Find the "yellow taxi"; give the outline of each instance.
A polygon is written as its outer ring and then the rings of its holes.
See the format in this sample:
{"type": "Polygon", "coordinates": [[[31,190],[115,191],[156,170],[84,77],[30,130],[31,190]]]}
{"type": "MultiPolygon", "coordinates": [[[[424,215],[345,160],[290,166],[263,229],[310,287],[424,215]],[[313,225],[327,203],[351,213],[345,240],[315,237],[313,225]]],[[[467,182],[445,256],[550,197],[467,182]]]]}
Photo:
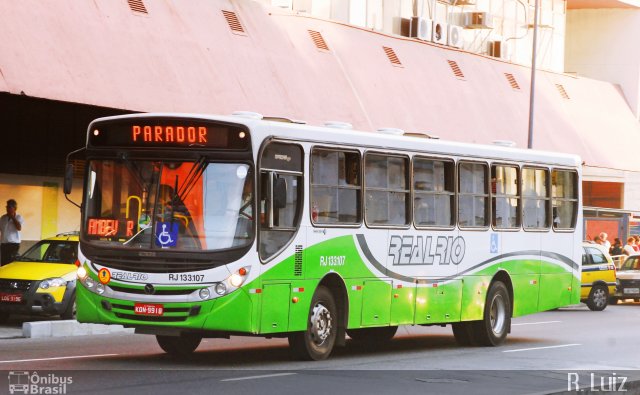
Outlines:
{"type": "Polygon", "coordinates": [[[65,233],[41,241],[35,244],[22,255],[18,256],[14,262],[0,267],[0,322],[6,322],[11,314],[30,314],[59,315],[64,319],[72,319],[75,315],[75,284],[77,265],[78,233],[65,233]]]}
{"type": "Polygon", "coordinates": [[[610,295],[614,295],[616,287],[616,269],[612,259],[605,247],[594,243],[584,242],[583,245],[582,268],[581,287],[581,301],[585,303],[592,311],[600,311],[605,309],[609,302],[610,295]]]}

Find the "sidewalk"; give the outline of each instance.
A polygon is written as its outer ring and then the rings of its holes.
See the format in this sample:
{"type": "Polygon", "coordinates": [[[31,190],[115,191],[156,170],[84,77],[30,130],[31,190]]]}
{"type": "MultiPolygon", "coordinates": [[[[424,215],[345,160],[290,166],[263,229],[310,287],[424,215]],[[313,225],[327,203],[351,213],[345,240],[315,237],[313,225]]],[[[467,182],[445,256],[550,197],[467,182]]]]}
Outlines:
{"type": "Polygon", "coordinates": [[[24,316],[10,317],[9,322],[0,326],[0,339],[34,338],[60,337],[104,334],[125,332],[134,334],[134,329],[130,328],[125,328],[119,325],[81,324],[74,320],[68,320],[52,319],[48,317],[36,318],[24,316]]]}

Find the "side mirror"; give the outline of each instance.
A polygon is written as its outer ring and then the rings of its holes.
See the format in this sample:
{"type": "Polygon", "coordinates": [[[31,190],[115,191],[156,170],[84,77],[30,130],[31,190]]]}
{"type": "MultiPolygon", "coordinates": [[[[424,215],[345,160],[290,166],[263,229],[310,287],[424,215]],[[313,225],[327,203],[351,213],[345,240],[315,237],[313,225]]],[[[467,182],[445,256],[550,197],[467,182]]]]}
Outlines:
{"type": "Polygon", "coordinates": [[[73,164],[69,163],[66,166],[65,171],[64,182],[63,186],[64,194],[66,195],[70,194],[72,190],[73,178],[74,168],[73,164]]]}
{"type": "Polygon", "coordinates": [[[274,208],[279,209],[285,208],[287,203],[286,198],[286,193],[287,187],[285,178],[275,178],[273,184],[273,204],[274,208]]]}

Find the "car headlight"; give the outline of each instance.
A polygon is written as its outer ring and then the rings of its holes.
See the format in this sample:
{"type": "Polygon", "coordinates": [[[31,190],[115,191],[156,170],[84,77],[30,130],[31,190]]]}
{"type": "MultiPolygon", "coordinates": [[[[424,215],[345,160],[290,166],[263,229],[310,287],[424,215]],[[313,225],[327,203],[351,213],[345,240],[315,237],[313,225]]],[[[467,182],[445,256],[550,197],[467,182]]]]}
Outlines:
{"type": "Polygon", "coordinates": [[[67,281],[61,278],[50,278],[43,280],[40,284],[40,288],[43,289],[47,289],[51,287],[57,287],[61,286],[66,285],[67,281]]]}

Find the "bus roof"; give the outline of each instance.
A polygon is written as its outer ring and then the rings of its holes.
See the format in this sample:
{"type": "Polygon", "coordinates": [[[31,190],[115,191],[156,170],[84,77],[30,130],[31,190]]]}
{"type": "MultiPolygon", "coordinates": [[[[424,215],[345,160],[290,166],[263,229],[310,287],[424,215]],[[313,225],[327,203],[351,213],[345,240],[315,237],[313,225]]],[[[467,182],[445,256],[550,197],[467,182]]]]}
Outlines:
{"type": "Polygon", "coordinates": [[[425,133],[423,138],[419,133],[402,134],[400,129],[387,128],[388,132],[356,130],[345,128],[348,124],[333,121],[334,127],[309,125],[296,121],[289,122],[263,118],[260,114],[241,111],[240,115],[223,115],[176,113],[143,113],[117,116],[96,119],[92,123],[115,119],[132,118],[179,117],[227,122],[245,126],[249,128],[253,139],[261,140],[270,136],[279,138],[333,145],[333,144],[367,148],[373,150],[395,150],[437,155],[451,155],[460,157],[481,158],[522,162],[539,163],[570,167],[581,167],[582,161],[578,155],[511,147],[499,145],[490,145],[471,143],[464,143],[433,138],[429,138],[425,133]],[[366,139],[363,143],[363,137],[366,133],[366,139]]]}

